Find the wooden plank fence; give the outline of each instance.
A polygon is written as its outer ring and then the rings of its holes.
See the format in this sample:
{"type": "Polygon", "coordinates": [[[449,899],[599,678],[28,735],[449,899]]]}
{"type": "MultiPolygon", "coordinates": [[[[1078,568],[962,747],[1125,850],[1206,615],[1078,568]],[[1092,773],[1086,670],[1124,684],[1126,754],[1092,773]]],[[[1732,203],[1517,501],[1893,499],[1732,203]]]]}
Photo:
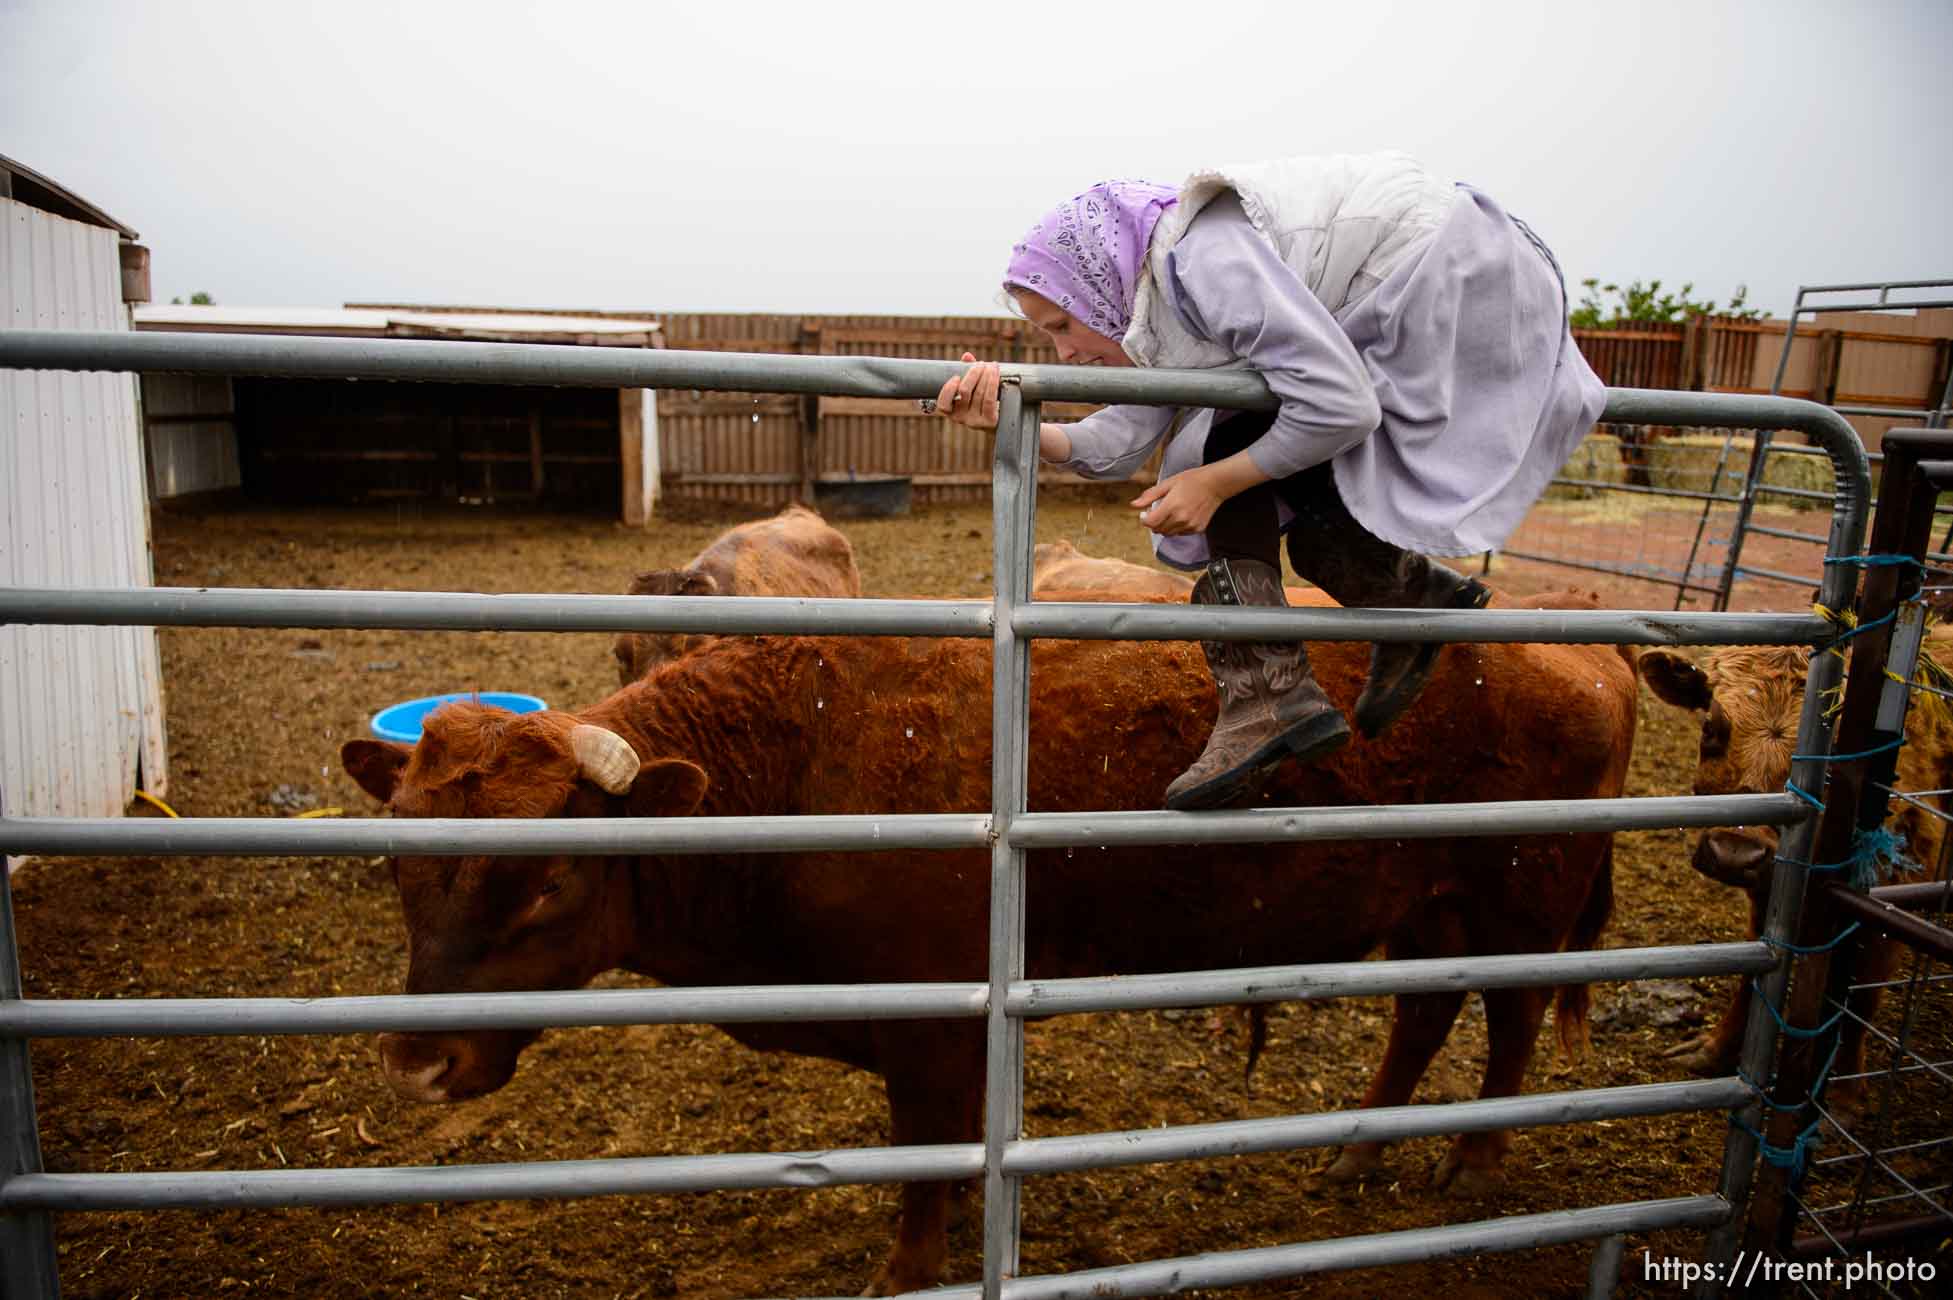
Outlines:
{"type": "MultiPolygon", "coordinates": [[[[920,413],[910,402],[661,389],[657,400],[663,488],[667,495],[771,508],[812,497],[814,480],[860,474],[910,476],[916,502],[986,499],[990,481],[990,440],[920,413]]],[[[526,313],[659,320],[665,347],[714,351],[957,359],[966,350],[986,359],[1052,364],[1056,353],[1033,326],[1014,317],[784,314],[521,309],[526,313]]],[[[1678,325],[1573,331],[1582,352],[1608,386],[1744,393],[1768,393],[1786,327],[1783,321],[1701,317],[1678,325]]],[[[1922,334],[1855,318],[1834,328],[1800,327],[1785,380],[1784,395],[1841,403],[1928,410],[1943,389],[1953,345],[1953,312],[1946,327],[1921,320],[1922,334]]],[[[1053,410],[1058,419],[1074,419],[1094,408],[1082,406],[1053,410]]],[[[1870,446],[1882,430],[1860,426],[1870,446]]],[[[1045,481],[1078,480],[1046,469],[1045,481]]],[[[479,307],[421,308],[425,310],[498,311],[479,307]]],[[[1135,477],[1149,481],[1158,457],[1135,477]]]]}
{"type": "MultiPolygon", "coordinates": [[[[673,495],[770,507],[812,497],[815,480],[891,474],[910,476],[917,502],[987,499],[991,477],[991,440],[921,413],[913,402],[875,399],[660,391],[659,410],[665,490],[673,495]]],[[[1056,352],[1025,322],[1009,317],[800,316],[654,313],[664,326],[667,348],[955,360],[966,350],[987,359],[1055,364],[1056,352]]],[[[1094,408],[1081,406],[1053,409],[1057,418],[1077,418],[1094,408]]],[[[1047,481],[1073,477],[1047,472],[1047,481]]]]}

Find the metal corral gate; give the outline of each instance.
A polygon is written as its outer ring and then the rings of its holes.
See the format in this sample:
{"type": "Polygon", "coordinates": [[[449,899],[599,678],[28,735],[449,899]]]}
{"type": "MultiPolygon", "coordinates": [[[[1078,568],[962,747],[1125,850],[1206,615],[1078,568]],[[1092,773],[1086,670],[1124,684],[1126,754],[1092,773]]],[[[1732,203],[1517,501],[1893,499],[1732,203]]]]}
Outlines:
{"type": "MultiPolygon", "coordinates": [[[[1555,611],[1252,610],[1028,603],[1038,421],[1043,401],[1132,402],[1272,410],[1274,399],[1252,374],[1007,366],[995,460],[995,598],[991,601],[741,599],[184,589],[0,591],[0,620],[58,624],[986,636],[994,641],[993,802],[990,814],[618,820],[140,820],[0,818],[0,850],[15,854],[485,855],[991,847],[992,870],[988,983],[597,991],[330,998],[23,1000],[9,894],[0,890],[0,1276],[9,1298],[58,1294],[51,1211],[361,1204],[984,1178],[984,1281],[941,1292],[959,1296],[1142,1295],[1463,1254],[1596,1239],[1594,1290],[1611,1291],[1626,1234],[1681,1227],[1707,1228],[1712,1263],[1734,1255],[1755,1167],[1763,1105],[1739,1077],[1035,1140],[1021,1138],[1025,1015],[1753,973],[1766,1001],[1781,1006],[1788,966],[1777,955],[1797,930],[1801,875],[1780,866],[1764,942],[1048,981],[1023,978],[1024,857],[1029,848],[1498,835],[1764,824],[1783,826],[1785,857],[1807,858],[1815,821],[1795,794],[1206,812],[1027,813],[1028,641],[1034,637],[1820,645],[1836,630],[1818,615],[1555,611]],[[43,1172],[27,1050],[31,1037],[334,1033],[584,1025],[925,1017],[984,1018],[989,1042],[984,1142],[943,1146],[436,1167],[99,1174],[43,1172]],[[1066,1275],[1018,1277],[1019,1181],[1033,1174],[1712,1108],[1734,1112],[1719,1188],[1696,1195],[1136,1264],[1066,1275]]],[[[796,392],[891,398],[931,396],[960,366],[919,360],[596,350],[536,345],[0,331],[0,367],[160,371],[460,382],[796,392]]],[[[1858,555],[1869,487],[1864,451],[1852,429],[1825,407],[1785,399],[1625,390],[1610,392],[1606,420],[1798,429],[1825,446],[1836,468],[1831,554],[1858,555]]],[[[1842,674],[1839,655],[1812,655],[1793,780],[1816,789],[1829,747],[1820,701],[1842,674]]],[[[1776,1030],[1754,1016],[1742,1059],[1746,1078],[1768,1078],[1776,1030]]],[[[1824,605],[1848,610],[1857,569],[1833,564],[1825,574],[1824,605]]]]}
{"type": "MultiPolygon", "coordinates": [[[[1944,296],[1953,281],[1932,280],[1799,286],[1771,386],[1772,395],[1781,392],[1803,314],[1893,310],[1925,310],[1953,307],[1953,297],[1944,296]],[[1876,289],[1878,295],[1869,301],[1807,303],[1809,295],[1857,294],[1876,289]],[[1915,297],[1898,303],[1891,300],[1893,290],[1914,291],[1915,297]],[[1919,290],[1933,290],[1940,296],[1916,297],[1919,290]]],[[[1716,595],[1715,609],[1726,609],[1736,580],[1747,576],[1804,587],[1814,582],[1813,574],[1790,574],[1740,563],[1744,542],[1751,533],[1816,544],[1825,539],[1800,531],[1779,529],[1755,523],[1753,516],[1758,496],[1809,497],[1808,491],[1765,483],[1765,467],[1771,454],[1818,455],[1817,448],[1777,445],[1766,430],[1754,440],[1738,504],[1738,514],[1716,595]]],[[[1922,422],[1927,429],[1941,429],[1953,404],[1953,368],[1949,370],[1940,394],[1923,412],[1898,408],[1841,403],[1831,407],[1842,414],[1922,422]]],[[[1953,558],[1941,553],[1925,556],[1939,564],[1953,558]]],[[[1703,523],[1707,522],[1710,503],[1705,503],[1703,523]]],[[[1952,532],[1940,551],[1953,544],[1952,532]]],[[[1882,463],[1883,457],[1874,453],[1870,460],[1882,463]]],[[[1726,441],[1722,458],[1727,461],[1729,446],[1726,441]]]]}

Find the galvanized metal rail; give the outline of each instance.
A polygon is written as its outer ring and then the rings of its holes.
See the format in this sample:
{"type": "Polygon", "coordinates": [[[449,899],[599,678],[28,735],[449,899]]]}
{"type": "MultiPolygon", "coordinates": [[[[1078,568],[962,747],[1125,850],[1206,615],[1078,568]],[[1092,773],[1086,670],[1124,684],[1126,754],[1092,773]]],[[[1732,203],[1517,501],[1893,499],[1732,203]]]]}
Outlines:
{"type": "MultiPolygon", "coordinates": [[[[1059,1011],[1528,984],[1718,971],[1758,973],[1765,996],[1781,995],[1783,967],[1767,941],[1659,953],[1605,952],[1058,981],[1024,979],[1024,854],[1060,845],[1411,837],[1741,823],[1783,824],[1786,856],[1808,848],[1811,819],[1788,794],[1727,800],[1600,800],[1556,808],[1522,804],[1208,813],[1030,814],[1024,808],[1029,639],[1045,636],[1564,641],[1625,644],[1816,643],[1831,629],[1814,617],[1561,612],[1231,611],[1028,604],[1036,436],[1042,401],[1134,402],[1267,410],[1274,400],[1253,374],[1007,366],[996,464],[994,602],[748,601],[417,593],[0,591],[0,620],[258,626],[621,629],[991,637],[995,648],[991,815],[787,818],[568,827],[557,823],[112,823],[0,817],[0,847],[9,851],[263,853],[703,852],[734,834],[745,849],[991,846],[991,966],[985,984],[628,991],[397,999],[243,1000],[221,1013],[200,1000],[49,1002],[22,999],[7,894],[0,894],[0,1273],[9,1296],[57,1293],[51,1210],[119,1205],[281,1205],[951,1178],[982,1172],[986,1182],[984,1296],[1136,1295],[1562,1241],[1598,1240],[1597,1275],[1630,1231],[1731,1224],[1749,1189],[1756,1146],[1733,1128],[1718,1194],[1126,1266],[1067,1277],[1019,1277],[1018,1185],[1034,1173],[1606,1116],[1734,1106],[1754,1124],[1756,1106],[1739,1080],[1722,1080],[1026,1142],[1022,1138],[1022,1019],[1059,1011]],[[307,1170],[144,1175],[60,1174],[41,1170],[26,1040],[39,1034],[338,1032],[391,1025],[657,1023],[842,1017],[983,1016],[989,1041],[986,1135],[982,1145],[453,1169],[307,1170]]],[[[899,397],[931,396],[959,365],[924,361],[399,341],[0,331],[0,368],[99,369],[612,387],[667,387],[899,397]]],[[[1832,553],[1856,554],[1870,485],[1863,451],[1848,425],[1824,407],[1779,398],[1612,391],[1604,420],[1803,430],[1824,446],[1835,466],[1832,553]]],[[[1829,742],[1816,703],[1839,677],[1835,656],[1813,655],[1795,779],[1813,780],[1829,742]]],[[[1779,879],[1765,940],[1789,938],[1801,899],[1779,879]]],[[[1856,575],[1840,567],[1825,573],[1824,602],[1846,608],[1856,575]]],[[[1752,1076],[1771,1043],[1754,1025],[1744,1059],[1752,1076]]]]}

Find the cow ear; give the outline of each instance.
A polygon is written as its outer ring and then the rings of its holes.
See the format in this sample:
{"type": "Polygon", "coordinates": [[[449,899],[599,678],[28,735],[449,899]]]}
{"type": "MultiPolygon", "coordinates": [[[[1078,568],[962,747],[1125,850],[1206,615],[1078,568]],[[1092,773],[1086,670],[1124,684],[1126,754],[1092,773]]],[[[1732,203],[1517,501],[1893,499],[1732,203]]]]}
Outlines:
{"type": "Polygon", "coordinates": [[[669,594],[672,578],[671,571],[647,571],[636,573],[625,592],[630,595],[652,595],[669,594]]]}
{"type": "Polygon", "coordinates": [[[1710,707],[1712,696],[1707,676],[1702,669],[1687,657],[1674,651],[1656,648],[1642,651],[1639,660],[1641,675],[1656,696],[1668,703],[1686,709],[1705,711],[1710,707]]]}
{"type": "Polygon", "coordinates": [[[709,780],[701,767],[681,759],[659,759],[642,764],[626,798],[629,811],[633,816],[646,817],[689,816],[695,812],[702,800],[709,780]]]}
{"type": "Polygon", "coordinates": [[[678,589],[674,594],[685,596],[711,596],[719,594],[719,584],[711,574],[701,570],[683,570],[679,575],[678,589]]]}
{"type": "Polygon", "coordinates": [[[343,743],[340,755],[343,768],[368,794],[383,804],[389,802],[397,786],[399,775],[412,753],[412,747],[399,743],[357,739],[343,743]]]}

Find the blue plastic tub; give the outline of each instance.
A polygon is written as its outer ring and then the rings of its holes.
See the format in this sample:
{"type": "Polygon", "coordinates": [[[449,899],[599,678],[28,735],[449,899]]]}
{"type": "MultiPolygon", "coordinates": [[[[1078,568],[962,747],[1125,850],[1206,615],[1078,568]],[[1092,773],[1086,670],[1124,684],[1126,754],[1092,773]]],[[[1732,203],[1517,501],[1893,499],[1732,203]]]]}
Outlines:
{"type": "Polygon", "coordinates": [[[381,739],[410,744],[419,742],[425,717],[443,704],[458,700],[473,700],[517,713],[535,712],[547,708],[545,701],[532,695],[504,692],[462,692],[421,698],[395,704],[375,714],[370,721],[371,731],[381,739]]]}

